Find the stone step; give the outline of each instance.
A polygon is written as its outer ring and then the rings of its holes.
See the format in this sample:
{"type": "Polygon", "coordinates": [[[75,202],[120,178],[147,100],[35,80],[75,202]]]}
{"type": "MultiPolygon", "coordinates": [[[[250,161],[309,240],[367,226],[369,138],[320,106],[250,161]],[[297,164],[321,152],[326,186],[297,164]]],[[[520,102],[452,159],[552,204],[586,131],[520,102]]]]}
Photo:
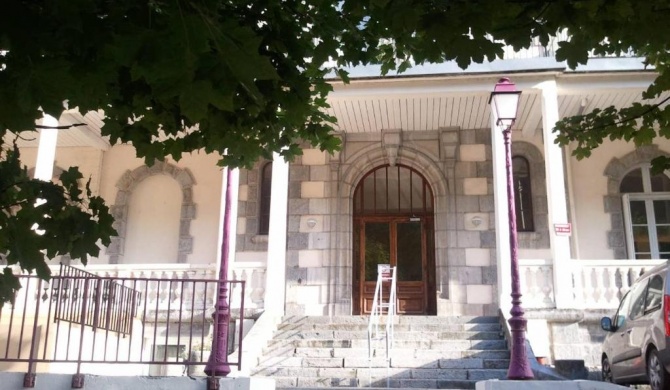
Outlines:
{"type": "Polygon", "coordinates": [[[347,387],[356,388],[381,387],[386,388],[387,384],[389,388],[419,389],[474,389],[476,382],[491,379],[504,379],[507,373],[505,369],[494,373],[487,369],[482,373],[472,373],[472,378],[451,378],[447,376],[441,376],[437,369],[435,373],[421,373],[417,372],[388,376],[384,373],[374,376],[366,376],[363,372],[361,377],[349,376],[326,377],[322,376],[311,377],[307,376],[273,376],[277,388],[296,388],[305,389],[310,388],[347,387]],[[412,374],[425,375],[425,377],[411,378],[412,374]]]}
{"type": "MultiPolygon", "coordinates": [[[[431,389],[416,387],[412,388],[408,387],[396,387],[392,390],[435,390],[431,389]]],[[[385,384],[384,387],[366,387],[365,390],[388,390],[388,386],[387,388],[385,384]]],[[[323,390],[323,387],[301,387],[300,390],[323,390]]],[[[338,387],[337,390],[346,390],[359,389],[359,387],[338,387]]],[[[295,390],[295,387],[277,387],[276,390],[295,390]]],[[[459,390],[461,389],[452,388],[450,389],[443,389],[446,390],[459,390]]]]}
{"type": "Polygon", "coordinates": [[[388,367],[409,369],[413,368],[450,369],[506,369],[509,365],[509,359],[462,358],[458,359],[436,359],[423,356],[419,357],[409,356],[404,356],[392,357],[388,359],[384,357],[380,357],[369,359],[366,357],[350,357],[346,358],[340,357],[305,357],[294,356],[290,357],[279,357],[267,358],[257,366],[256,372],[260,372],[270,368],[384,368],[388,367]]]}
{"type": "MultiPolygon", "coordinates": [[[[501,339],[502,335],[500,331],[400,331],[396,330],[393,334],[394,340],[492,340],[501,339]]],[[[367,340],[368,336],[367,330],[359,330],[355,331],[347,330],[283,330],[274,335],[274,340],[295,340],[299,339],[310,340],[367,340]]]]}
{"type": "MultiPolygon", "coordinates": [[[[448,317],[426,316],[396,316],[393,324],[404,325],[433,324],[433,325],[456,324],[477,324],[488,323],[499,324],[499,318],[495,316],[456,316],[448,317]]],[[[334,316],[330,317],[326,316],[286,316],[282,321],[278,328],[289,327],[298,324],[340,324],[367,325],[369,322],[369,316],[334,316]]],[[[381,318],[380,323],[385,323],[385,319],[381,318]]]]}
{"type": "Polygon", "coordinates": [[[426,389],[473,389],[477,381],[492,379],[502,379],[506,377],[510,354],[502,334],[498,317],[453,317],[403,316],[395,318],[392,347],[387,359],[386,338],[383,334],[384,325],[380,326],[381,332],[379,339],[372,339],[372,358],[368,358],[369,351],[368,330],[369,316],[316,317],[296,316],[285,318],[269,342],[251,375],[271,377],[276,380],[277,389],[361,388],[426,389]]]}
{"type": "MultiPolygon", "coordinates": [[[[489,360],[509,359],[510,352],[506,349],[496,350],[491,349],[485,350],[450,351],[438,350],[411,349],[392,349],[389,354],[392,357],[415,357],[439,359],[452,359],[477,358],[489,360]]],[[[318,357],[322,358],[329,357],[358,358],[368,359],[368,348],[315,348],[287,346],[285,349],[277,349],[270,353],[266,353],[259,359],[259,363],[263,363],[265,359],[277,357],[289,357],[293,356],[302,357],[318,357]]],[[[386,349],[372,349],[372,354],[373,358],[384,358],[386,355],[386,349]]]]}
{"type": "MultiPolygon", "coordinates": [[[[474,331],[495,332],[501,332],[501,325],[497,323],[442,323],[428,324],[424,323],[416,324],[395,324],[394,328],[396,332],[423,331],[448,332],[474,331]]],[[[323,324],[305,323],[286,323],[281,325],[278,329],[277,335],[282,333],[280,332],[295,330],[301,331],[330,330],[361,331],[367,332],[368,326],[367,322],[360,324],[353,324],[327,323],[323,324]]],[[[382,331],[386,326],[382,324],[381,327],[382,331]]]]}
{"type": "MultiPolygon", "coordinates": [[[[425,339],[423,340],[393,340],[392,349],[413,349],[436,350],[456,350],[460,351],[469,350],[484,350],[488,349],[501,350],[507,348],[506,341],[501,339],[489,340],[438,340],[425,339]]],[[[285,348],[291,346],[295,348],[368,348],[368,340],[326,339],[297,339],[293,340],[281,339],[277,340],[273,338],[268,344],[264,352],[271,352],[277,348],[285,348]]],[[[376,348],[384,346],[380,342],[376,348]]]]}

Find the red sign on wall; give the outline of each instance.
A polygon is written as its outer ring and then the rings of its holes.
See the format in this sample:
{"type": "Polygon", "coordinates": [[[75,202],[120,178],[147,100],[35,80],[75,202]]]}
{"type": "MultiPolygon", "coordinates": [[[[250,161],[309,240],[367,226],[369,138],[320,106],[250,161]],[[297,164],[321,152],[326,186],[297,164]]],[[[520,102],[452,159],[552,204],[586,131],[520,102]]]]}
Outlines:
{"type": "Polygon", "coordinates": [[[558,224],[554,224],[554,226],[555,234],[561,236],[570,236],[571,234],[571,223],[562,223],[558,224]]]}

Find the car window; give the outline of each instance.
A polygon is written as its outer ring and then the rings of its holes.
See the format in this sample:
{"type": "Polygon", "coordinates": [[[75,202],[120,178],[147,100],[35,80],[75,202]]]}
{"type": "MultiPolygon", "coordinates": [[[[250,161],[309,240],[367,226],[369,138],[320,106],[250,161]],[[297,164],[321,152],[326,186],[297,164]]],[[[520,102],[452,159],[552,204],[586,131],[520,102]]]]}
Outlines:
{"type": "Polygon", "coordinates": [[[646,288],[648,284],[649,280],[647,279],[635,285],[634,286],[631,291],[631,305],[629,313],[629,319],[636,319],[640,317],[644,314],[645,303],[646,293],[646,288]]]}
{"type": "Polygon", "coordinates": [[[646,295],[646,301],[644,313],[647,314],[659,309],[661,307],[663,296],[663,279],[660,275],[656,275],[650,280],[646,295]]]}
{"type": "Polygon", "coordinates": [[[630,291],[624,295],[621,301],[620,305],[614,318],[615,329],[621,328],[625,324],[628,314],[629,310],[629,306],[631,295],[630,291]]]}

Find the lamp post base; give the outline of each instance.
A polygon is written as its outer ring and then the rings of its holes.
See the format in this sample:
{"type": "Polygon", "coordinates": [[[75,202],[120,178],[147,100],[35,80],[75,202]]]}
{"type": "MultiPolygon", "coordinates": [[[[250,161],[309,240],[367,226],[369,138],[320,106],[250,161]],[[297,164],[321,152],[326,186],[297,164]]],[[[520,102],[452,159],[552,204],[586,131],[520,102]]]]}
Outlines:
{"type": "Polygon", "coordinates": [[[232,371],[228,363],[227,349],[228,325],[228,319],[229,317],[227,313],[225,315],[221,314],[215,313],[215,325],[213,337],[217,339],[213,343],[213,350],[212,350],[207,364],[204,369],[205,374],[211,377],[225,377],[232,371]]]}
{"type": "Polygon", "coordinates": [[[525,332],[527,321],[523,316],[515,316],[515,313],[508,321],[510,328],[512,340],[510,364],[508,371],[507,378],[511,380],[529,380],[534,378],[527,356],[525,341],[525,332]]]}

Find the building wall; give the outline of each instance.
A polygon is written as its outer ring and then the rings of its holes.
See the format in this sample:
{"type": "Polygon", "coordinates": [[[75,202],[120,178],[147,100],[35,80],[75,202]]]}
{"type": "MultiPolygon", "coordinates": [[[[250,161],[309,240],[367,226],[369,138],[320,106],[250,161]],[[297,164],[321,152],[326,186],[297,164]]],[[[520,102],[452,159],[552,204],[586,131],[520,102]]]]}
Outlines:
{"type": "MultiPolygon", "coordinates": [[[[347,134],[343,136],[343,150],[332,156],[315,149],[308,148],[290,166],[289,185],[286,314],[299,315],[351,314],[352,308],[352,197],[359,180],[369,171],[394,159],[396,163],[410,166],[426,177],[433,190],[435,206],[435,271],[438,315],[472,315],[495,314],[497,309],[495,236],[490,129],[443,129],[439,131],[388,131],[372,134],[347,134]]],[[[537,190],[537,208],[545,223],[538,223],[538,234],[527,233],[521,247],[534,258],[547,252],[549,243],[546,210],[546,195],[537,190]]],[[[533,151],[541,175],[539,185],[544,186],[542,156],[534,138],[519,146],[517,152],[533,151]]],[[[240,243],[246,248],[254,232],[249,230],[249,213],[258,210],[256,205],[246,208],[247,237],[238,237],[238,258],[249,255],[239,248],[240,243]]],[[[245,185],[241,179],[240,194],[255,194],[256,171],[247,173],[245,185]]]]}
{"type": "MultiPolygon", "coordinates": [[[[100,195],[101,179],[102,181],[101,173],[104,151],[98,149],[85,147],[63,147],[58,149],[57,147],[54,166],[65,170],[77,165],[85,180],[91,179],[91,189],[95,195],[100,195]]],[[[25,164],[28,169],[34,169],[37,158],[37,148],[31,147],[20,149],[21,161],[25,164]]]]}
{"type": "MultiPolygon", "coordinates": [[[[170,222],[170,228],[180,230],[168,234],[173,242],[167,243],[167,247],[178,248],[173,256],[150,250],[152,244],[160,245],[166,234],[154,231],[141,223],[133,226],[145,228],[135,229],[130,225],[130,230],[135,232],[133,240],[137,243],[147,243],[145,251],[134,251],[137,255],[132,258],[124,257],[125,243],[117,240],[97,258],[90,259],[90,263],[108,263],[115,255],[118,262],[127,263],[165,263],[186,262],[194,264],[207,264],[216,263],[218,250],[222,176],[221,168],[217,166],[218,156],[196,153],[185,155],[178,163],[167,159],[165,164],[158,163],[154,168],[145,168],[144,160],[136,157],[134,149],[128,145],[117,145],[106,151],[82,147],[62,147],[57,149],[55,165],[62,169],[77,165],[87,181],[90,177],[93,192],[103,197],[113,213],[118,216],[120,199],[129,211],[118,218],[115,226],[120,233],[127,232],[128,226],[143,218],[148,207],[131,207],[139,197],[146,202],[154,200],[157,213],[161,213],[161,204],[180,208],[176,210],[164,210],[166,214],[178,219],[170,222]],[[118,251],[110,253],[110,248],[115,245],[118,251]],[[136,188],[139,192],[134,199],[133,192],[136,188]],[[184,225],[184,219],[188,220],[188,230],[184,225]],[[119,188],[126,185],[132,188],[119,188]],[[183,237],[192,237],[188,241],[183,237]]],[[[38,148],[25,148],[21,150],[23,163],[29,168],[34,168],[38,148]]]]}
{"type": "Polygon", "coordinates": [[[621,225],[621,206],[620,195],[609,196],[613,193],[618,193],[618,181],[613,179],[619,177],[626,170],[637,166],[641,163],[649,163],[653,157],[670,152],[670,140],[657,139],[654,145],[636,148],[634,144],[621,141],[606,141],[592,152],[591,156],[580,161],[571,156],[569,162],[569,171],[573,196],[573,238],[576,249],[573,258],[586,259],[604,259],[627,258],[625,251],[625,237],[617,228],[615,234],[611,233],[613,225],[621,225]]]}

